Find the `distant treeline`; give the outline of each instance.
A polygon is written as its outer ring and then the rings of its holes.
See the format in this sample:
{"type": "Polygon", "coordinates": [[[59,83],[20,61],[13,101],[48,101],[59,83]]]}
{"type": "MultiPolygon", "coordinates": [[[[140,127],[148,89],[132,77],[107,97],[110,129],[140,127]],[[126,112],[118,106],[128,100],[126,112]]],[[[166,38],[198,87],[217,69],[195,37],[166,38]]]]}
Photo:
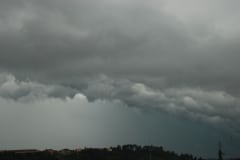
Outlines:
{"type": "Polygon", "coordinates": [[[43,151],[35,150],[16,150],[4,151],[0,151],[0,160],[200,160],[203,158],[196,157],[190,154],[178,154],[172,151],[166,151],[162,148],[164,147],[152,146],[126,145],[120,146],[115,147],[105,148],[88,148],[72,150],[66,149],[61,150],[57,151],[56,150],[48,149],[43,151]]]}

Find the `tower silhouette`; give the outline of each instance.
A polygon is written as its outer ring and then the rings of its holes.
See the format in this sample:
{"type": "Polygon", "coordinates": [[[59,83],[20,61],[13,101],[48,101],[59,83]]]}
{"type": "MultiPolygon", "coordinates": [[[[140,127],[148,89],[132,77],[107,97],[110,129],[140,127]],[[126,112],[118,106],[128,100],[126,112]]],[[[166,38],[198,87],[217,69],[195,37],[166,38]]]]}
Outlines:
{"type": "Polygon", "coordinates": [[[218,160],[223,160],[223,154],[222,149],[221,142],[219,142],[219,146],[217,147],[219,147],[218,152],[218,160]]]}

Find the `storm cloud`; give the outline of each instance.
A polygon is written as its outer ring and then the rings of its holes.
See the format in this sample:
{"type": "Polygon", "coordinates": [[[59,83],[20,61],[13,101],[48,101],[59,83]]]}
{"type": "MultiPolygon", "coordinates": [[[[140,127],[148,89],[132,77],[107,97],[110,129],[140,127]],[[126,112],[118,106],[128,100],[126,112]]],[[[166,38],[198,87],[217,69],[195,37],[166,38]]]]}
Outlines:
{"type": "Polygon", "coordinates": [[[67,104],[67,100],[74,100],[77,95],[82,95],[88,103],[97,103],[104,101],[110,104],[130,107],[153,113],[167,113],[171,116],[190,120],[199,121],[230,132],[239,135],[240,97],[240,77],[238,72],[240,55],[240,44],[239,1],[214,0],[210,1],[206,0],[151,0],[147,1],[141,0],[67,0],[1,0],[0,6],[0,103],[7,106],[12,103],[22,105],[38,104],[45,100],[52,99],[67,104]]]}
{"type": "Polygon", "coordinates": [[[184,1],[180,3],[176,1],[156,1],[152,0],[148,2],[131,0],[127,1],[78,1],[72,0],[68,2],[62,1],[35,1],[22,0],[18,1],[2,1],[0,22],[1,28],[1,55],[0,59],[1,69],[12,73],[21,78],[29,77],[38,80],[82,87],[81,79],[99,74],[136,80],[158,87],[189,86],[222,90],[239,95],[238,86],[239,77],[237,73],[239,54],[239,33],[237,19],[239,12],[236,7],[238,2],[214,1],[210,2],[204,1],[184,1]]]}
{"type": "Polygon", "coordinates": [[[200,88],[179,88],[155,89],[140,83],[135,82],[125,79],[112,79],[104,75],[100,75],[93,80],[90,79],[86,80],[87,85],[84,89],[78,90],[58,85],[48,85],[30,81],[26,82],[17,80],[13,75],[5,73],[0,75],[0,97],[22,103],[38,102],[53,98],[67,100],[78,96],[79,94],[91,101],[103,101],[118,102],[127,106],[137,108],[143,111],[162,111],[176,116],[188,118],[210,124],[216,127],[220,126],[224,127],[221,129],[227,129],[235,134],[239,134],[238,127],[240,123],[237,118],[240,116],[240,107],[239,97],[235,97],[223,91],[209,90],[204,90],[200,88]]]}

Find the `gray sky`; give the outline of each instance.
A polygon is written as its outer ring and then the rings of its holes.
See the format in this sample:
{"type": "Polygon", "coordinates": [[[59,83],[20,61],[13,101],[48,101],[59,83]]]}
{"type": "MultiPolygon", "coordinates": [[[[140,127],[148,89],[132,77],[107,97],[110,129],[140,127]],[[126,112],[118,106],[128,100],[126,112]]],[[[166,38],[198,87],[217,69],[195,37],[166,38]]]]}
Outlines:
{"type": "Polygon", "coordinates": [[[187,152],[205,156],[216,157],[216,147],[219,140],[223,141],[226,156],[239,156],[240,128],[240,96],[239,84],[240,78],[238,73],[240,53],[240,24],[238,19],[240,15],[239,7],[240,1],[230,0],[150,0],[146,1],[142,0],[45,0],[1,0],[0,5],[0,128],[0,149],[27,148],[58,148],[84,146],[107,146],[127,143],[150,144],[162,145],[178,152],[187,152]]]}

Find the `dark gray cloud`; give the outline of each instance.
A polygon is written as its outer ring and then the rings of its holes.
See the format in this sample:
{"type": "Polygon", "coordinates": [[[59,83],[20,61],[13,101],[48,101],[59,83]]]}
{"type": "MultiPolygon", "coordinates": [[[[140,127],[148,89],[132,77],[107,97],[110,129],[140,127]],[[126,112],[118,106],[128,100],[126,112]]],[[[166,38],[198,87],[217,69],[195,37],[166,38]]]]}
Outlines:
{"type": "Polygon", "coordinates": [[[212,125],[216,127],[222,127],[229,130],[238,135],[239,133],[238,127],[240,122],[238,118],[240,115],[240,104],[239,97],[235,97],[223,91],[217,90],[206,90],[199,88],[192,88],[186,87],[176,88],[158,89],[152,88],[141,83],[138,83],[127,80],[121,79],[111,79],[103,75],[95,80],[91,81],[89,80],[88,86],[83,92],[87,97],[95,99],[100,99],[119,100],[128,105],[129,106],[140,108],[144,110],[158,110],[175,115],[182,117],[186,117],[191,119],[200,121],[205,122],[212,125]]]}
{"type": "Polygon", "coordinates": [[[103,75],[98,76],[93,79],[86,79],[86,86],[82,90],[78,90],[58,85],[48,85],[30,81],[20,81],[10,74],[5,73],[0,75],[0,97],[6,99],[13,100],[22,103],[36,102],[53,98],[67,100],[75,97],[79,94],[85,97],[91,101],[106,100],[112,102],[116,101],[128,106],[138,108],[147,111],[159,111],[180,117],[183,117],[197,121],[204,122],[218,128],[226,129],[236,135],[240,135],[238,127],[240,123],[238,120],[240,113],[239,105],[240,106],[239,98],[231,95],[223,91],[217,90],[206,90],[199,88],[174,88],[158,89],[150,87],[142,83],[135,82],[125,79],[113,79],[103,75]]]}
{"type": "Polygon", "coordinates": [[[2,1],[0,23],[1,45],[0,66],[2,70],[11,72],[20,77],[29,77],[43,81],[50,81],[80,86],[82,78],[102,73],[113,77],[118,76],[129,79],[143,81],[147,78],[151,81],[155,79],[165,79],[165,86],[191,86],[225,90],[232,93],[240,93],[237,89],[239,77],[237,73],[239,54],[239,33],[237,19],[239,12],[234,3],[219,1],[209,2],[205,1],[197,2],[185,1],[180,3],[176,1],[125,1],[119,2],[107,0],[103,2],[95,1],[88,2],[71,0],[70,2],[62,1],[33,1],[23,0],[18,2],[12,1],[2,1]]]}
{"type": "Polygon", "coordinates": [[[240,34],[238,19],[240,12],[238,8],[240,2],[236,1],[214,0],[210,2],[206,0],[185,0],[181,1],[173,0],[124,0],[120,1],[114,0],[106,0],[102,1],[72,0],[67,1],[61,0],[1,0],[0,8],[0,98],[12,100],[16,103],[26,103],[37,99],[60,98],[66,100],[66,97],[71,98],[78,93],[84,94],[91,102],[101,100],[113,101],[117,100],[125,105],[148,110],[157,110],[181,117],[186,117],[206,122],[215,126],[225,125],[225,129],[230,129],[238,133],[239,101],[240,92],[238,68],[239,68],[240,34]]]}

